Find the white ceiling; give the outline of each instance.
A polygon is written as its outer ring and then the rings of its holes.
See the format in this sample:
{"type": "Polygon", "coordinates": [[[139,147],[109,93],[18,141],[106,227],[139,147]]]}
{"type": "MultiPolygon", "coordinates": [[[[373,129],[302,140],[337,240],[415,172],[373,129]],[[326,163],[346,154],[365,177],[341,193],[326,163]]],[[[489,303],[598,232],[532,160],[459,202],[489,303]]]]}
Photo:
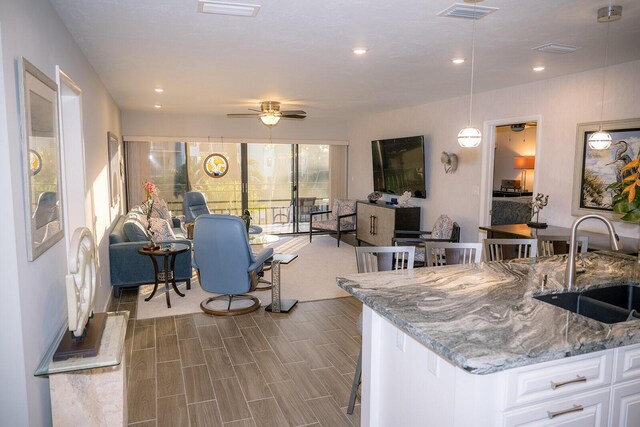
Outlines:
{"type": "MultiPolygon", "coordinates": [[[[469,90],[472,20],[438,17],[438,13],[457,2],[453,0],[259,0],[246,1],[263,5],[256,18],[249,18],[197,13],[197,0],[51,0],[64,22],[122,110],[153,110],[153,103],[160,102],[167,113],[208,114],[243,113],[247,107],[257,108],[259,100],[282,100],[285,109],[302,108],[313,118],[352,118],[362,114],[399,108],[467,94],[469,90]],[[366,46],[370,51],[364,56],[355,56],[351,50],[357,46],[366,46]],[[449,61],[458,55],[468,59],[464,64],[456,66],[449,61]],[[153,92],[155,86],[165,88],[163,95],[153,92]]],[[[500,8],[476,23],[475,92],[521,84],[596,68],[603,67],[607,24],[596,23],[597,8],[610,4],[605,0],[486,0],[479,5],[500,8]],[[530,48],[551,42],[580,46],[576,52],[563,55],[536,52],[530,48]],[[532,71],[533,65],[544,65],[547,69],[540,74],[532,71]]],[[[613,3],[623,6],[623,19],[610,24],[609,65],[640,59],[640,0],[620,0],[613,3]]]]}

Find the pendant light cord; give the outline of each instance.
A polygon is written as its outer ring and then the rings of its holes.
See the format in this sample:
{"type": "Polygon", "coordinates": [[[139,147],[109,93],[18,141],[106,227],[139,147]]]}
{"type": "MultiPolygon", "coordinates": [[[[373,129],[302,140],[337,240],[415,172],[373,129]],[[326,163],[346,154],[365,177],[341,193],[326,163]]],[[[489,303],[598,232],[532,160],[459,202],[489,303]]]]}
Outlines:
{"type": "Polygon", "coordinates": [[[606,40],[605,45],[604,66],[603,71],[603,75],[602,96],[600,122],[599,130],[601,131],[602,129],[603,114],[605,99],[606,74],[607,70],[608,56],[609,34],[610,26],[610,22],[607,22],[606,40]]]}
{"type": "Polygon", "coordinates": [[[477,19],[476,16],[476,11],[477,3],[474,3],[473,13],[474,15],[472,29],[472,43],[471,66],[471,73],[470,90],[469,113],[468,127],[472,126],[471,125],[472,111],[473,89],[474,79],[475,45],[475,28],[477,19]]]}

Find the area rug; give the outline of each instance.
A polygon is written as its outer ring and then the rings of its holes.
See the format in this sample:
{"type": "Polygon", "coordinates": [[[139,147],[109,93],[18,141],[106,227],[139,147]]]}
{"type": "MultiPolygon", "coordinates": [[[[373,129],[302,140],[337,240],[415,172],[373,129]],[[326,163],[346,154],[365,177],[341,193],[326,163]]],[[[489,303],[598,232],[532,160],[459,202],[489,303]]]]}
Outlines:
{"type": "MultiPolygon", "coordinates": [[[[281,298],[289,299],[293,298],[302,301],[311,301],[349,296],[349,294],[338,287],[336,283],[336,277],[357,272],[354,247],[342,242],[340,247],[336,247],[336,240],[329,236],[316,236],[311,244],[307,235],[293,238],[286,237],[271,245],[275,253],[298,254],[298,258],[286,265],[281,265],[281,298]]],[[[204,299],[215,295],[202,290],[194,273],[191,290],[186,290],[186,283],[179,283],[178,288],[186,297],[180,297],[172,290],[170,294],[172,308],[167,308],[165,295],[160,288],[151,301],[143,301],[152,293],[153,285],[141,286],[138,297],[137,310],[137,319],[143,319],[200,312],[200,304],[204,299]]],[[[259,298],[263,307],[271,303],[271,291],[259,291],[251,293],[259,298]]],[[[266,272],[265,278],[271,281],[270,272],[266,272]]]]}

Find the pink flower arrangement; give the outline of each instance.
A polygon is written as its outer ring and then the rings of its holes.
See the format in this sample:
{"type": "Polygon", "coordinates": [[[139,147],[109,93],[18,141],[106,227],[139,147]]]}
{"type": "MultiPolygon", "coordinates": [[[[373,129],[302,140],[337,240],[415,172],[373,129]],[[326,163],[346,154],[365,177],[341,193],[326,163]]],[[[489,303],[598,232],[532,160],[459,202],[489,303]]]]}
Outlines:
{"type": "Polygon", "coordinates": [[[145,191],[146,195],[146,201],[148,202],[152,200],[154,195],[156,194],[156,185],[151,182],[147,180],[144,184],[145,191]]]}

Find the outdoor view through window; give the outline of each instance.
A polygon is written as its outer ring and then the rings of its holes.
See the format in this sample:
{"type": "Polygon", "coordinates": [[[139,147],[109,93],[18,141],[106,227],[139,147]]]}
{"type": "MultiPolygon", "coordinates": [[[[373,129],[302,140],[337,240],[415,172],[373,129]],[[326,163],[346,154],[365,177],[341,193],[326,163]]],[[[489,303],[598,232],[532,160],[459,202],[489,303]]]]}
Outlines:
{"type": "Polygon", "coordinates": [[[126,142],[127,164],[127,189],[129,208],[139,204],[144,199],[142,182],[149,180],[157,186],[159,197],[165,200],[175,215],[181,215],[183,195],[186,191],[199,191],[204,192],[210,212],[237,215],[241,215],[244,209],[250,209],[253,223],[261,225],[269,233],[288,233],[308,231],[309,212],[328,209],[330,186],[330,150],[328,145],[308,144],[248,144],[217,142],[126,142]],[[204,171],[203,163],[209,154],[218,154],[225,157],[228,163],[228,170],[223,176],[213,178],[204,171]]]}

